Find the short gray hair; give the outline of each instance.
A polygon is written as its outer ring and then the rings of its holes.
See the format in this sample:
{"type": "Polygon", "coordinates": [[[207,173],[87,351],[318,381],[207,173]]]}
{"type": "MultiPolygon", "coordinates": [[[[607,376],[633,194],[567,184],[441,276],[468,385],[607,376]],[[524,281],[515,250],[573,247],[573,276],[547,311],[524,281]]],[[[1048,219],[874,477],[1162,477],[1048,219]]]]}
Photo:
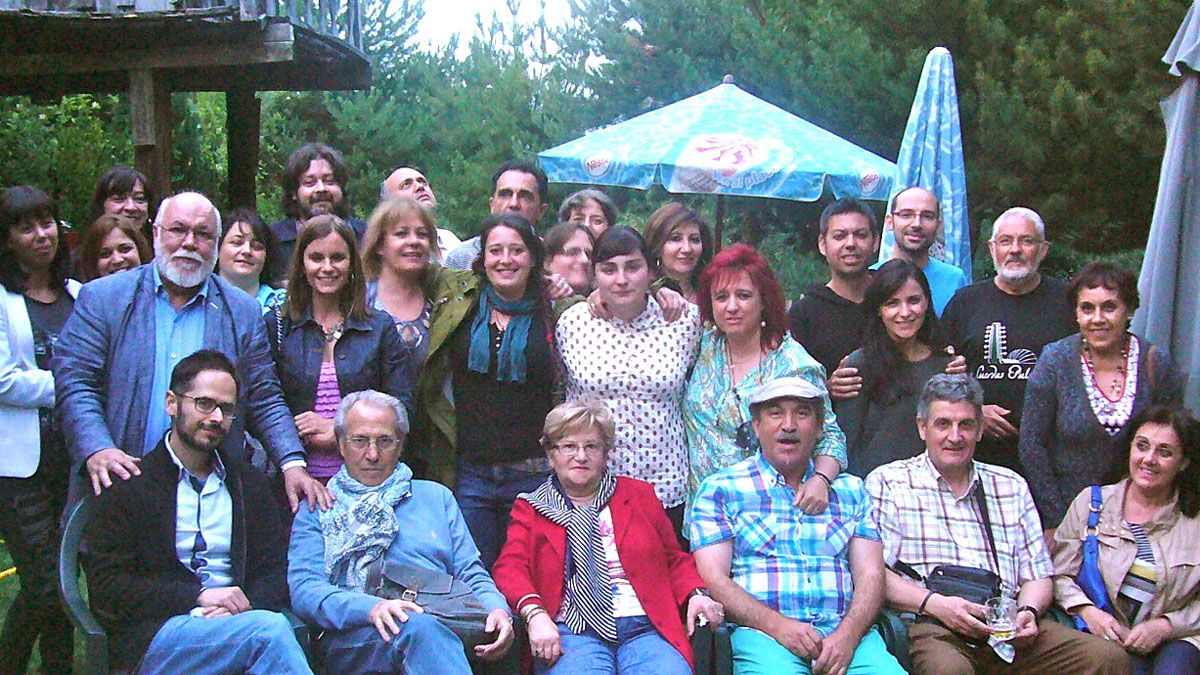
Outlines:
{"type": "Polygon", "coordinates": [[[951,375],[943,373],[939,373],[930,378],[926,383],[919,398],[917,409],[917,417],[922,420],[928,421],[931,407],[936,400],[950,403],[967,402],[974,406],[977,420],[981,418],[984,401],[984,396],[980,383],[974,378],[965,374],[959,374],[951,375]]]}
{"type": "Polygon", "coordinates": [[[214,215],[216,230],[216,239],[220,243],[222,232],[222,218],[219,210],[207,196],[201,193],[193,191],[184,191],[168,197],[161,201],[153,222],[153,228],[158,229],[162,224],[166,210],[174,198],[184,194],[195,194],[205,199],[208,203],[214,215]]]}
{"type": "Polygon", "coordinates": [[[608,221],[609,226],[617,225],[618,209],[615,203],[608,195],[601,191],[593,188],[587,188],[576,192],[568,196],[561,205],[558,212],[558,222],[569,222],[573,210],[583,208],[589,199],[597,202],[608,221]]]}
{"type": "Polygon", "coordinates": [[[1035,211],[1026,207],[1017,206],[1010,208],[1001,214],[994,220],[993,225],[991,238],[994,239],[1001,223],[1005,220],[1011,218],[1019,218],[1033,224],[1040,238],[1045,239],[1045,226],[1042,217],[1035,211]]]}
{"type": "Polygon", "coordinates": [[[346,430],[346,416],[353,406],[360,403],[372,407],[391,410],[395,416],[395,431],[398,436],[407,437],[410,429],[408,415],[404,406],[398,399],[388,394],[369,389],[351,393],[343,398],[335,414],[334,421],[334,427],[335,437],[339,443],[345,438],[346,430]]]}

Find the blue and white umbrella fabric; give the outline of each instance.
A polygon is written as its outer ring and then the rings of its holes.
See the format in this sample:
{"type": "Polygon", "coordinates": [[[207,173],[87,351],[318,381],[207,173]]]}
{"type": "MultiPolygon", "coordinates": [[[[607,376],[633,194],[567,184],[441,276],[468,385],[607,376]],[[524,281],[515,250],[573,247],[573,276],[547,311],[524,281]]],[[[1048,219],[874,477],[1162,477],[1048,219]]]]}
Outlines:
{"type": "MultiPolygon", "coordinates": [[[[943,221],[943,231],[930,255],[961,268],[971,279],[972,253],[967,206],[966,179],[960,120],[952,57],[945,47],[936,47],[927,55],[897,159],[898,170],[896,183],[890,197],[909,187],[919,186],[930,190],[939,200],[943,221]]],[[[880,253],[880,261],[889,259],[894,241],[893,232],[885,231],[880,253]]]]}
{"type": "Polygon", "coordinates": [[[648,189],[657,182],[669,192],[765,197],[804,201],[817,201],[828,186],[834,195],[884,200],[892,193],[895,164],[738,88],[727,76],[726,82],[702,93],[611,126],[595,130],[577,139],[539,153],[539,159],[551,182],[621,186],[648,189]]]}

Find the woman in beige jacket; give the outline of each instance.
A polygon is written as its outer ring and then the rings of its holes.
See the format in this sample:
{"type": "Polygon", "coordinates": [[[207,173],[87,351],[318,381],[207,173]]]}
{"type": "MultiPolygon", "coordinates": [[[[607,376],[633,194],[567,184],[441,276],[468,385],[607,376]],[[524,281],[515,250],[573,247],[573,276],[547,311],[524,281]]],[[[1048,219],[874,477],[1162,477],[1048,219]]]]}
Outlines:
{"type": "Polygon", "coordinates": [[[1099,610],[1078,585],[1092,491],[1086,488],[1075,499],[1054,537],[1055,591],[1058,604],[1087,623],[1089,632],[1121,643],[1134,659],[1134,673],[1200,673],[1200,518],[1200,428],[1183,409],[1156,405],[1137,415],[1131,423],[1132,432],[1126,478],[1115,484],[1103,487],[1097,537],[1099,544],[1098,565],[1114,614],[1099,610]]]}

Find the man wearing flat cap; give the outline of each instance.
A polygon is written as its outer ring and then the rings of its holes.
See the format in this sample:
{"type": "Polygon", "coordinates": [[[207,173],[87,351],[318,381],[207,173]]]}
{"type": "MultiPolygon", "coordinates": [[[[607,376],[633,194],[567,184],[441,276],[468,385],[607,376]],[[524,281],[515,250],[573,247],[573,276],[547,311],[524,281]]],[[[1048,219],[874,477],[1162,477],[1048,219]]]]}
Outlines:
{"type": "Polygon", "coordinates": [[[793,505],[797,488],[815,472],[811,454],[822,427],[825,388],[798,377],[784,377],[763,384],[748,400],[752,424],[762,452],[709,476],[700,487],[690,509],[690,538],[696,563],[714,599],[725,605],[727,620],[736,625],[731,637],[736,673],[904,673],[873,626],[882,599],[884,572],[881,544],[869,499],[860,478],[844,473],[831,480],[829,506],[822,514],[810,515],[793,505]]]}

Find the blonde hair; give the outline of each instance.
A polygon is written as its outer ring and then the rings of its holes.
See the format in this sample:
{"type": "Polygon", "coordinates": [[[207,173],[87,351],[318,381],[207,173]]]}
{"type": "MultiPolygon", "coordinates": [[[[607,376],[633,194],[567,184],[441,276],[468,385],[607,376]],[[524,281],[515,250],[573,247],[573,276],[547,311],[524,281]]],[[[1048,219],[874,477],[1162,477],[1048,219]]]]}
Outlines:
{"type": "Polygon", "coordinates": [[[416,201],[408,198],[398,198],[383,200],[370,216],[367,229],[362,242],[362,264],[364,272],[368,280],[377,280],[381,272],[382,262],[380,251],[387,229],[404,218],[417,217],[427,229],[431,254],[436,262],[441,262],[441,255],[437,240],[436,224],[431,211],[416,201]]]}
{"type": "Polygon", "coordinates": [[[615,424],[610,409],[601,399],[591,397],[568,400],[552,409],[545,419],[541,441],[545,450],[549,450],[572,430],[583,428],[591,428],[598,432],[606,451],[612,448],[615,437],[615,424]]]}

